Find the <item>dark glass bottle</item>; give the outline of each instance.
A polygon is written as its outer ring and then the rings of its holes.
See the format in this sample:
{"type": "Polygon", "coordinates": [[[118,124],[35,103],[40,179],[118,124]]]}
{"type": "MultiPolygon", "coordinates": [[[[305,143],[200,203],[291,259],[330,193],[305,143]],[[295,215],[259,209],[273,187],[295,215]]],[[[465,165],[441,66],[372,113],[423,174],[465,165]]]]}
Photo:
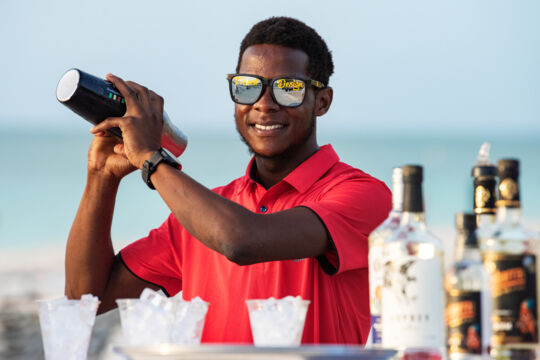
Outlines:
{"type": "Polygon", "coordinates": [[[483,259],[490,276],[492,301],[493,305],[492,318],[492,335],[491,339],[492,357],[500,359],[513,358],[535,358],[535,349],[538,345],[538,305],[537,246],[534,234],[523,226],[521,222],[521,210],[519,180],[519,161],[515,159],[503,159],[498,162],[499,192],[499,199],[497,203],[497,221],[496,228],[492,236],[483,245],[483,259]]]}
{"type": "Polygon", "coordinates": [[[476,234],[476,218],[475,214],[459,213],[456,218],[457,237],[456,261],[446,274],[445,281],[447,300],[446,312],[447,332],[447,346],[449,359],[453,360],[478,359],[488,358],[488,352],[490,329],[490,309],[489,278],[486,269],[484,268],[476,234]]]}

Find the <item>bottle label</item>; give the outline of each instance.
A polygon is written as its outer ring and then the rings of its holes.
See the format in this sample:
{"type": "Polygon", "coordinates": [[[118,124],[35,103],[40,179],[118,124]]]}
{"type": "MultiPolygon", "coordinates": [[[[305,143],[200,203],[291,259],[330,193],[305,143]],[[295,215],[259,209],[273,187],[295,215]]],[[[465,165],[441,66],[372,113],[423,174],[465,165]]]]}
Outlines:
{"type": "Polygon", "coordinates": [[[474,183],[475,187],[474,192],[474,210],[476,214],[491,213],[495,213],[496,206],[495,203],[496,198],[496,194],[495,190],[496,186],[495,177],[483,177],[481,178],[475,179],[474,183]]]}
{"type": "Polygon", "coordinates": [[[369,279],[370,301],[372,330],[372,344],[382,344],[381,333],[382,328],[380,315],[381,311],[382,286],[383,278],[383,257],[382,246],[374,242],[370,248],[369,253],[369,279]]]}
{"type": "Polygon", "coordinates": [[[372,344],[382,344],[382,329],[381,316],[379,315],[372,315],[371,318],[371,324],[372,340],[372,344]]]}
{"type": "Polygon", "coordinates": [[[446,317],[448,340],[447,345],[449,354],[465,353],[466,354],[482,354],[482,340],[481,297],[480,291],[457,291],[449,294],[445,313],[446,317]]]}
{"type": "Polygon", "coordinates": [[[443,347],[444,324],[443,315],[444,305],[442,279],[442,261],[438,258],[423,260],[416,257],[408,256],[385,262],[385,273],[383,285],[382,310],[383,338],[383,345],[390,347],[443,347]]]}
{"type": "Polygon", "coordinates": [[[514,255],[495,253],[487,253],[484,257],[484,263],[490,275],[490,282],[493,302],[492,321],[492,345],[503,345],[511,343],[529,344],[538,342],[537,301],[536,270],[536,256],[531,254],[514,255]]]}
{"type": "Polygon", "coordinates": [[[496,203],[497,206],[508,207],[520,207],[520,195],[519,186],[516,178],[507,177],[501,179],[499,186],[499,199],[496,203]]]}

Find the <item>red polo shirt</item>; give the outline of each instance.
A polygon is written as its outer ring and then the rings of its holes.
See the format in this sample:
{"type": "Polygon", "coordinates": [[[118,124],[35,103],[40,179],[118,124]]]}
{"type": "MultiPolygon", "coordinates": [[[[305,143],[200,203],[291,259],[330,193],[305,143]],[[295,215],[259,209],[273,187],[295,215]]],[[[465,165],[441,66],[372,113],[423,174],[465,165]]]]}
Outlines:
{"type": "Polygon", "coordinates": [[[242,266],[229,261],[226,257],[208,248],[188,233],[172,214],[158,229],[154,229],[145,237],[121,250],[122,261],[136,276],[162,287],[171,296],[182,290],[185,300],[197,296],[210,303],[202,338],[202,342],[235,343],[253,343],[245,299],[298,296],[311,301],[306,319],[302,343],[365,343],[370,327],[370,315],[368,293],[368,235],[389,213],[391,206],[391,193],[384,183],[359,170],[341,162],[331,146],[326,145],[299,166],[283,180],[267,190],[250,177],[253,159],[249,165],[245,175],[225,186],[214,189],[215,192],[257,213],[272,213],[299,206],[308,207],[317,214],[326,227],[335,248],[323,256],[283,261],[274,261],[242,266]]]}

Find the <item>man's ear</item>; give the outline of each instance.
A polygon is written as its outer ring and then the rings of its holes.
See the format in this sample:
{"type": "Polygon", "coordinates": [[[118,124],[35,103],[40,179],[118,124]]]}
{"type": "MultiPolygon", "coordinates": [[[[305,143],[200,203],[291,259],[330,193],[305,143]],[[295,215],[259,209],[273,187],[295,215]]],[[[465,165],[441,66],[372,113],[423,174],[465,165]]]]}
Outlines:
{"type": "Polygon", "coordinates": [[[319,90],[316,96],[315,111],[315,116],[321,116],[325,114],[329,109],[331,105],[333,97],[333,89],[330,87],[326,87],[326,88],[319,90]]]}

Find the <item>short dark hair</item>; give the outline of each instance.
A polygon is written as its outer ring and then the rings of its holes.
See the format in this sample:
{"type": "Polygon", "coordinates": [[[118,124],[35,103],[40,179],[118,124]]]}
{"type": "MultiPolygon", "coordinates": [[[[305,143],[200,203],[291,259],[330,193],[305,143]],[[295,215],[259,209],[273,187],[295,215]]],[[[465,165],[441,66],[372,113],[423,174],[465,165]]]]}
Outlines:
{"type": "Polygon", "coordinates": [[[261,21],[254,25],[244,38],[241,43],[236,72],[238,72],[243,54],[247,48],[254,45],[265,44],[278,45],[290,48],[301,50],[308,55],[308,65],[306,71],[307,75],[316,80],[328,85],[329,79],[334,70],[332,56],[325,42],[317,32],[303,22],[293,18],[287,17],[271,17],[271,18],[261,21]]]}

